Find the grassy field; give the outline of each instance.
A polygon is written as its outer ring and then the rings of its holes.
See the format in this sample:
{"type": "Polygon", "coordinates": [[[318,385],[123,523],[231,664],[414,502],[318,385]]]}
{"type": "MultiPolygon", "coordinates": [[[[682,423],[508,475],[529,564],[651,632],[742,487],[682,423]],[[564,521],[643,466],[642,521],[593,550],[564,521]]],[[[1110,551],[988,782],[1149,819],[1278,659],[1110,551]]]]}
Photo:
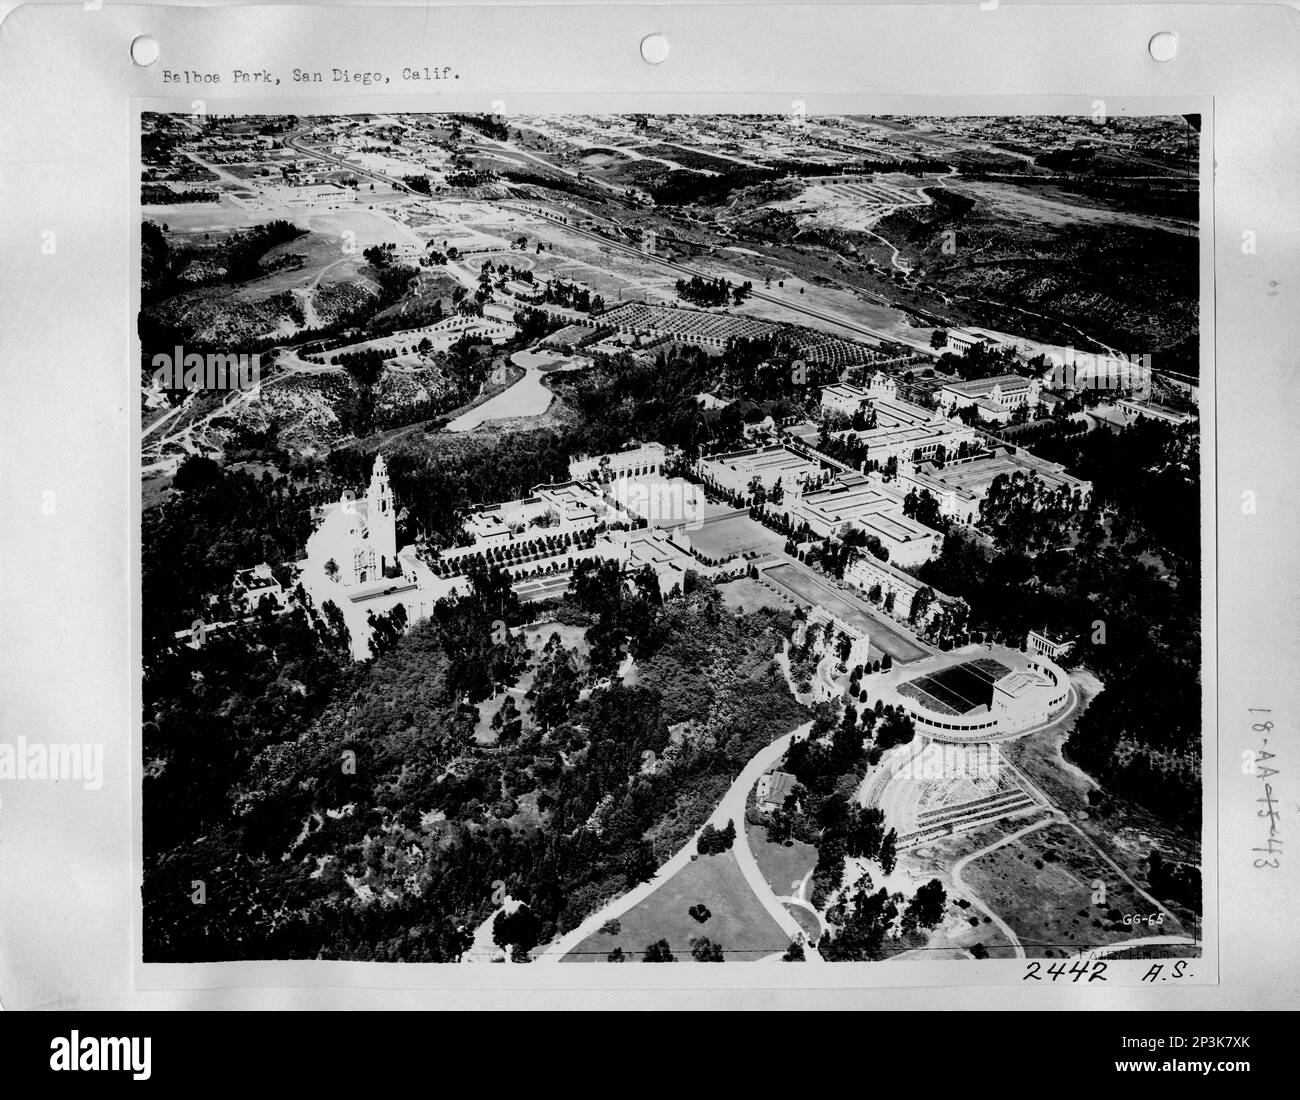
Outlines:
{"type": "Polygon", "coordinates": [[[762,907],[747,884],[731,850],[715,856],[699,856],[638,905],[618,918],[620,929],[617,933],[598,932],[584,940],[564,961],[603,962],[617,946],[632,960],[639,961],[648,945],[665,938],[678,961],[690,961],[690,940],[703,935],[721,946],[726,960],[754,960],[786,949],[789,939],[762,907]],[[711,916],[701,924],[687,912],[695,904],[704,904],[711,916]]]}
{"type": "Polygon", "coordinates": [[[930,932],[925,952],[905,952],[898,957],[919,958],[940,958],[964,957],[979,945],[994,959],[1013,958],[1015,953],[1009,941],[991,919],[975,910],[968,899],[955,896],[950,873],[952,865],[964,855],[990,844],[1015,830],[996,824],[958,836],[939,839],[912,851],[903,853],[899,861],[899,869],[917,883],[939,878],[948,896],[947,912],[940,926],[930,932]]]}
{"type": "Polygon", "coordinates": [[[1145,918],[1158,913],[1074,828],[1052,823],[967,864],[962,876],[976,894],[1016,932],[1029,956],[1060,957],[1082,948],[1153,936],[1186,934],[1178,920],[1169,916],[1159,923],[1147,924],[1145,918]]]}
{"type": "Polygon", "coordinates": [[[709,557],[720,558],[750,550],[778,553],[782,551],[785,541],[781,535],[756,522],[745,514],[711,521],[706,519],[702,529],[690,531],[692,546],[709,557]]]}
{"type": "MultiPolygon", "coordinates": [[[[1063,757],[1061,748],[1082,712],[1083,706],[1064,722],[1028,736],[1003,743],[1002,750],[1086,835],[1139,884],[1146,885],[1147,859],[1155,848],[1167,858],[1192,863],[1200,863],[1199,846],[1194,839],[1166,825],[1137,804],[1112,798],[1101,807],[1090,806],[1086,798],[1096,784],[1090,777],[1063,757]]],[[[1074,680],[1086,706],[1101,686],[1094,678],[1075,675],[1074,680]]],[[[1184,908],[1173,907],[1189,933],[1195,935],[1200,917],[1184,908]]]]}
{"type": "Polygon", "coordinates": [[[785,903],[784,907],[799,924],[810,941],[814,943],[821,937],[821,927],[815,916],[802,906],[785,903]]]}
{"type": "Polygon", "coordinates": [[[718,586],[726,606],[747,614],[766,608],[789,610],[789,605],[770,589],[749,577],[742,577],[718,586]]]}
{"type": "Polygon", "coordinates": [[[807,874],[816,866],[817,850],[811,845],[795,840],[788,846],[767,841],[767,828],[760,825],[747,825],[750,846],[763,876],[771,885],[776,895],[783,896],[795,893],[807,874]]]}
{"type": "Polygon", "coordinates": [[[971,196],[982,204],[981,213],[1013,223],[1038,222],[1058,226],[1127,224],[1145,228],[1163,228],[1170,224],[1169,219],[1134,213],[1092,200],[1085,196],[1043,187],[1028,188],[1011,183],[965,180],[954,186],[953,191],[971,196]]]}

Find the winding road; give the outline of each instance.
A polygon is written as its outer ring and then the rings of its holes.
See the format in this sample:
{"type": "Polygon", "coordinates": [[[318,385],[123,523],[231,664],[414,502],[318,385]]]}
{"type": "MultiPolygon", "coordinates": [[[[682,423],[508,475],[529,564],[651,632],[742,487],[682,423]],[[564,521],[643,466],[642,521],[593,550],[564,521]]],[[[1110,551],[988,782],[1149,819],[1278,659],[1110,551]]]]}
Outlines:
{"type": "MultiPolygon", "coordinates": [[[[779,927],[793,940],[803,936],[803,930],[796,919],[780,903],[762,875],[748,843],[745,825],[745,811],[749,794],[761,775],[779,762],[793,741],[807,736],[812,728],[809,722],[774,740],[752,757],[722,799],[708,821],[717,828],[724,828],[728,821],[736,822],[736,839],[733,850],[741,870],[756,897],[779,927]]],[[[701,828],[648,880],[610,902],[571,931],[550,943],[533,960],[538,963],[556,963],[604,925],[639,904],[686,866],[694,855],[701,828]]],[[[815,948],[804,944],[807,961],[820,961],[815,948]]]]}

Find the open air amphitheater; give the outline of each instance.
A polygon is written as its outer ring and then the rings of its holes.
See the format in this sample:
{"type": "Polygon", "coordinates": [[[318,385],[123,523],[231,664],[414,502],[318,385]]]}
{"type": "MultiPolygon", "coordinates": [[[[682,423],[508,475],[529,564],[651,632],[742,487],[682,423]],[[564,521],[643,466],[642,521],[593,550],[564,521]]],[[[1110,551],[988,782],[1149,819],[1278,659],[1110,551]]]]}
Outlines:
{"type": "Polygon", "coordinates": [[[1017,769],[1008,762],[995,744],[954,745],[928,741],[914,750],[894,772],[878,803],[898,831],[900,850],[982,827],[1003,819],[1054,810],[1047,798],[1017,769]]]}
{"type": "Polygon", "coordinates": [[[1072,706],[1075,695],[1066,672],[1043,655],[1022,656],[1010,664],[992,657],[969,659],[895,685],[896,695],[916,723],[917,732],[941,742],[974,743],[1006,739],[1057,718],[1072,706]]]}
{"type": "Polygon", "coordinates": [[[900,850],[982,827],[1004,819],[1057,811],[1048,798],[1003,755],[998,743],[1030,732],[1069,715],[1077,696],[1065,672],[1043,656],[1001,647],[972,646],[958,652],[939,654],[895,673],[877,689],[886,702],[901,704],[916,723],[916,738],[886,763],[884,770],[864,784],[859,794],[862,804],[879,806],[898,830],[900,850]]]}

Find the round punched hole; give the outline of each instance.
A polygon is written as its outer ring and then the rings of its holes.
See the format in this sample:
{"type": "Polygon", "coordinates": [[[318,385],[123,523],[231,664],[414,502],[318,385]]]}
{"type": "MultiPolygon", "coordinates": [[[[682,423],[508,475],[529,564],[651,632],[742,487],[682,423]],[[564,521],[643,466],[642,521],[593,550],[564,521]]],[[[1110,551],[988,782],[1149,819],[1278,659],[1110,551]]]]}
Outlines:
{"type": "Polygon", "coordinates": [[[146,67],[155,63],[160,55],[160,48],[156,39],[148,35],[142,35],[135,38],[130,45],[130,54],[133,62],[138,66],[146,67]]]}
{"type": "Polygon", "coordinates": [[[640,51],[644,61],[653,65],[662,64],[667,58],[669,51],[669,45],[667,39],[661,34],[655,33],[646,36],[640,43],[640,51]]]}
{"type": "Polygon", "coordinates": [[[1177,51],[1177,35],[1172,32],[1159,32],[1150,39],[1148,46],[1149,52],[1154,61],[1163,63],[1170,62],[1175,58],[1177,51]]]}

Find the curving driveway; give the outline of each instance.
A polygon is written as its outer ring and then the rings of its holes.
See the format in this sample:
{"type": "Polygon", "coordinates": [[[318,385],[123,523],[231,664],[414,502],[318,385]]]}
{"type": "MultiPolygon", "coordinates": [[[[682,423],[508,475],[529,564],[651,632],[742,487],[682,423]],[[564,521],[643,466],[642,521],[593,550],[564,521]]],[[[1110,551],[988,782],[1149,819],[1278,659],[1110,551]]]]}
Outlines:
{"type": "MultiPolygon", "coordinates": [[[[752,757],[722,799],[708,821],[717,828],[724,828],[728,821],[736,821],[736,838],[734,850],[740,868],[756,897],[782,930],[790,933],[792,939],[802,936],[803,930],[777,899],[761,874],[748,844],[745,826],[745,810],[749,794],[761,775],[779,762],[792,742],[802,736],[806,737],[812,728],[809,722],[774,740],[752,757]]],[[[609,921],[632,909],[686,866],[695,852],[701,828],[647,881],[609,903],[570,932],[551,942],[533,960],[539,963],[556,963],[609,921]]],[[[805,945],[806,958],[817,960],[815,950],[805,945]]]]}

